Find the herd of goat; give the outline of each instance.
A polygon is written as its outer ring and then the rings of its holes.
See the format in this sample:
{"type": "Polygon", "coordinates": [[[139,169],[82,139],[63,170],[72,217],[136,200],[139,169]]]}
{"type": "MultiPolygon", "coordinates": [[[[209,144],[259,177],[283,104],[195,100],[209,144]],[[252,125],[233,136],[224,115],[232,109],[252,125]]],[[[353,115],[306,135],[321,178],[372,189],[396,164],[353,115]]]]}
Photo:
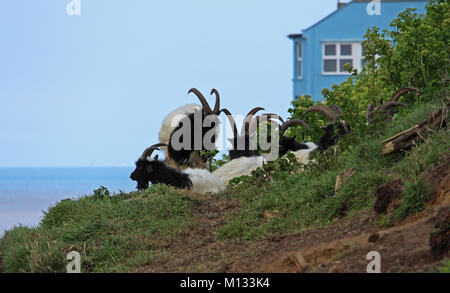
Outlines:
{"type": "MultiPolygon", "coordinates": [[[[202,93],[193,87],[188,93],[194,93],[202,104],[188,104],[178,108],[167,115],[162,124],[159,134],[159,142],[145,149],[141,156],[136,162],[136,168],[129,177],[137,183],[137,188],[141,190],[147,188],[149,183],[155,184],[159,183],[199,193],[217,193],[224,190],[231,179],[249,174],[267,162],[267,157],[251,146],[250,141],[256,136],[258,128],[262,123],[271,123],[279,134],[278,147],[279,156],[283,157],[289,152],[293,152],[299,163],[305,164],[309,161],[311,152],[316,151],[323,152],[337,142],[339,136],[350,134],[350,127],[342,118],[343,114],[341,109],[336,105],[315,105],[308,108],[301,116],[314,112],[320,113],[331,122],[327,126],[321,127],[325,133],[319,138],[317,145],[312,142],[298,143],[295,137],[286,136],[285,132],[290,126],[299,125],[310,128],[302,119],[292,119],[285,122],[280,116],[270,113],[254,116],[258,112],[266,109],[259,107],[254,108],[246,115],[240,132],[239,132],[232,114],[228,109],[220,109],[220,95],[216,89],[212,89],[211,95],[215,94],[215,105],[212,110],[202,93]],[[217,136],[219,127],[218,116],[223,112],[227,116],[233,131],[233,138],[229,139],[232,146],[229,152],[230,161],[212,172],[207,169],[207,158],[202,151],[209,151],[215,148],[215,140],[217,136]],[[198,129],[191,127],[191,133],[180,139],[191,140],[188,148],[178,148],[172,143],[181,137],[176,137],[184,125],[194,125],[198,116],[202,127],[198,129]],[[162,150],[166,156],[164,161],[158,159],[158,155],[150,157],[155,150],[162,150]],[[193,131],[201,132],[201,145],[195,145],[194,138],[198,134],[193,131]],[[204,144],[203,139],[208,133],[213,146],[204,144]],[[212,123],[204,123],[207,119],[212,123]],[[277,119],[279,123],[270,119],[277,119]],[[335,126],[338,130],[335,134],[335,126]]],[[[406,88],[396,92],[386,104],[380,101],[379,105],[372,104],[367,108],[366,115],[368,124],[373,122],[376,113],[383,112],[387,114],[388,119],[392,118],[396,107],[406,107],[406,105],[397,101],[403,94],[417,89],[406,88]]]]}

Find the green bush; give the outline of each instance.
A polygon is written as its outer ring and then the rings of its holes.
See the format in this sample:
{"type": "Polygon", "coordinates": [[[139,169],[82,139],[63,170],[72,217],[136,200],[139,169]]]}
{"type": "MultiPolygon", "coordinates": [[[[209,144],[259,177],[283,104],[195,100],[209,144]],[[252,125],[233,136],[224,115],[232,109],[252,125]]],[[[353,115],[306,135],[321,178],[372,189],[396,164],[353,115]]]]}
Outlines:
{"type": "MultiPolygon", "coordinates": [[[[440,0],[431,0],[426,4],[426,15],[418,15],[414,9],[407,9],[401,13],[391,23],[391,29],[380,32],[377,27],[369,28],[364,36],[363,45],[363,56],[365,65],[360,73],[349,66],[348,71],[352,73],[345,81],[338,85],[334,84],[330,89],[323,89],[322,94],[324,99],[323,103],[327,105],[337,104],[343,110],[343,119],[351,124],[353,132],[363,135],[369,130],[379,129],[379,127],[367,129],[365,116],[368,105],[372,103],[378,103],[380,99],[385,102],[390,98],[395,91],[405,87],[414,87],[420,90],[419,98],[413,93],[409,93],[402,97],[402,101],[411,104],[420,104],[428,100],[437,98],[441,94],[447,93],[449,75],[450,53],[450,5],[448,1],[440,0]]],[[[328,123],[322,115],[314,113],[307,116],[304,120],[312,126],[311,130],[290,130],[295,134],[303,139],[316,141],[321,134],[320,126],[328,123]]],[[[290,118],[299,118],[306,108],[320,102],[315,102],[308,96],[301,96],[294,100],[289,110],[290,118]]]]}

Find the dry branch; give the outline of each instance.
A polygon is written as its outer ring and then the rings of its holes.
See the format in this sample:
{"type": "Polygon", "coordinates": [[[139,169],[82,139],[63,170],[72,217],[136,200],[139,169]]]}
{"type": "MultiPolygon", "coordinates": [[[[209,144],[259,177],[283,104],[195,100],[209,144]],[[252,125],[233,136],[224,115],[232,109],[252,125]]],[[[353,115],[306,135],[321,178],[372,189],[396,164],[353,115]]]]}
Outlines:
{"type": "Polygon", "coordinates": [[[386,155],[390,154],[395,151],[403,149],[407,149],[420,140],[424,140],[429,131],[440,129],[444,125],[447,118],[450,101],[448,101],[444,106],[432,114],[430,118],[425,120],[418,124],[382,142],[384,146],[381,153],[382,155],[386,155]]]}

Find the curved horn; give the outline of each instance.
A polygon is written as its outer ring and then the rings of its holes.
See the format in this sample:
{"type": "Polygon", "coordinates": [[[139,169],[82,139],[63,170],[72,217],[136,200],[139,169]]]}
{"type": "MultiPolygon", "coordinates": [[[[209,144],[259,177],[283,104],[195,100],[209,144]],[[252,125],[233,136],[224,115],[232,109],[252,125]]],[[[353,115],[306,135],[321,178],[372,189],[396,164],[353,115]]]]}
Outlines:
{"type": "MultiPolygon", "coordinates": [[[[197,96],[201,103],[206,114],[208,115],[212,113],[212,111],[204,96],[195,88],[191,88],[188,92],[188,94],[192,92],[193,93],[197,96]]],[[[216,99],[217,101],[217,96],[216,99]]]]}
{"type": "Polygon", "coordinates": [[[220,96],[218,91],[214,88],[212,89],[210,94],[212,95],[214,93],[216,97],[215,105],[213,111],[214,114],[218,114],[220,113],[219,108],[220,110],[220,96]]]}
{"type": "Polygon", "coordinates": [[[270,122],[269,121],[277,124],[279,128],[280,125],[274,121],[269,120],[273,118],[280,120],[283,124],[284,122],[283,118],[276,114],[272,113],[266,113],[253,118],[251,122],[249,127],[248,134],[251,135],[256,132],[256,131],[261,123],[268,122],[270,122]]]}
{"type": "Polygon", "coordinates": [[[282,124],[280,128],[280,133],[282,134],[290,127],[296,125],[301,125],[305,127],[309,130],[310,129],[308,125],[302,120],[297,119],[294,119],[290,120],[285,123],[282,124]]]}
{"type": "Polygon", "coordinates": [[[392,96],[390,101],[393,102],[398,102],[398,101],[402,95],[403,96],[406,93],[411,91],[415,91],[418,92],[418,89],[414,88],[404,88],[395,92],[392,96]]]}
{"type": "Polygon", "coordinates": [[[349,134],[350,132],[350,130],[348,126],[345,122],[345,121],[341,119],[340,118],[339,123],[344,130],[345,132],[345,134],[349,134]]]}
{"type": "Polygon", "coordinates": [[[265,110],[264,108],[260,107],[255,107],[247,113],[246,117],[244,119],[243,124],[241,130],[241,136],[242,136],[248,133],[249,129],[249,123],[250,125],[252,118],[253,120],[254,113],[255,115],[258,111],[265,110]]]}
{"type": "Polygon", "coordinates": [[[285,122],[283,118],[277,114],[271,113],[266,113],[259,116],[266,116],[270,119],[273,118],[277,119],[283,123],[285,122]]]}
{"type": "Polygon", "coordinates": [[[329,109],[330,109],[335,113],[337,117],[341,117],[343,115],[342,111],[338,105],[334,104],[330,106],[329,109]]]}
{"type": "Polygon", "coordinates": [[[380,107],[380,111],[386,111],[392,109],[396,107],[402,107],[406,108],[409,107],[405,104],[400,102],[389,102],[385,104],[384,104],[380,107]]]}
{"type": "Polygon", "coordinates": [[[324,105],[314,105],[316,106],[311,106],[307,108],[307,110],[300,116],[303,117],[308,113],[313,112],[317,112],[323,114],[329,121],[333,123],[337,118],[337,115],[328,107],[324,105]]]}
{"type": "Polygon", "coordinates": [[[235,140],[239,135],[238,132],[234,118],[228,109],[224,108],[225,109],[220,110],[220,112],[224,112],[226,114],[229,121],[233,130],[233,135],[235,140]]]}
{"type": "Polygon", "coordinates": [[[366,112],[366,118],[369,119],[373,114],[374,108],[375,110],[375,105],[373,104],[371,104],[367,107],[366,112]]]}
{"type": "Polygon", "coordinates": [[[154,150],[156,150],[161,146],[167,146],[167,144],[161,143],[157,143],[159,144],[155,144],[145,149],[141,156],[141,159],[146,160],[152,154],[154,150]]]}

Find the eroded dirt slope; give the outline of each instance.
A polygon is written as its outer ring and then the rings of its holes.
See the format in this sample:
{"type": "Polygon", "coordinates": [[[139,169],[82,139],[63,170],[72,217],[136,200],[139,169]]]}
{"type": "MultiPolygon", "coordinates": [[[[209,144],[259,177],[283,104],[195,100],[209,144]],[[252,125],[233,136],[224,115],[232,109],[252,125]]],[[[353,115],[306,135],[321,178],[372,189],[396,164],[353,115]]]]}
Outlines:
{"type": "MultiPolygon", "coordinates": [[[[437,267],[448,252],[449,230],[441,231],[430,241],[430,234],[446,227],[450,216],[450,187],[449,158],[423,176],[431,186],[433,191],[425,210],[393,226],[378,230],[374,227],[377,217],[376,211],[363,211],[357,216],[350,219],[336,221],[325,228],[304,230],[299,233],[271,236],[256,242],[239,240],[215,241],[214,234],[217,228],[224,224],[228,213],[239,207],[235,202],[223,200],[218,201],[206,196],[190,195],[198,200],[195,228],[177,238],[154,243],[155,247],[163,249],[164,255],[137,269],[136,272],[358,272],[366,272],[366,267],[369,262],[366,258],[368,251],[378,251],[381,256],[381,272],[427,272],[437,267]]],[[[398,201],[394,194],[385,205],[385,212],[389,214],[398,201]]],[[[386,189],[395,192],[402,188],[397,181],[386,189]]]]}

